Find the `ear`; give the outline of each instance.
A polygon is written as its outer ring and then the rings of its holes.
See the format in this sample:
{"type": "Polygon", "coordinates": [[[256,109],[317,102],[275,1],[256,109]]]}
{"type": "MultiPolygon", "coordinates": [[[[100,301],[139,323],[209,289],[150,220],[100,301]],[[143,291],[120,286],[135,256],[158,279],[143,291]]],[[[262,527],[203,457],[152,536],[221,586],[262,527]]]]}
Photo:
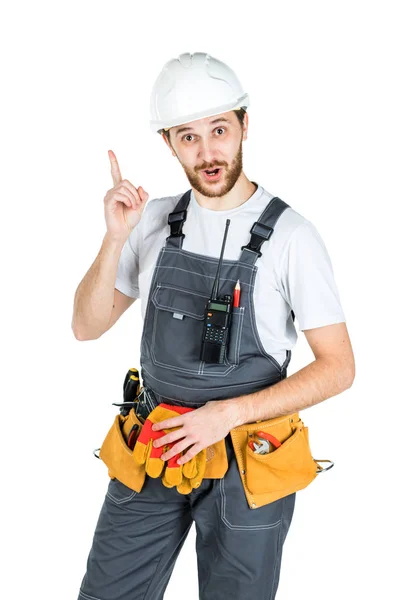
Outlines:
{"type": "Polygon", "coordinates": [[[167,145],[171,151],[173,156],[176,156],[176,154],[171,145],[165,133],[166,132],[161,132],[161,135],[167,145]]]}
{"type": "Polygon", "coordinates": [[[244,116],[243,123],[243,140],[247,140],[248,128],[248,113],[246,112],[244,116]]]}

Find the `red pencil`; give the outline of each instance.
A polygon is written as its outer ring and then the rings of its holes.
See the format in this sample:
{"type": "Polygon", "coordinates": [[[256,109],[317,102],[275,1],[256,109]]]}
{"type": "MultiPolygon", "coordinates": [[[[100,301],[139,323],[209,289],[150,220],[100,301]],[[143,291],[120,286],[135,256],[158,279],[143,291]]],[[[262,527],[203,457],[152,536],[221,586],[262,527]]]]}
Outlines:
{"type": "Polygon", "coordinates": [[[240,294],[241,292],[240,283],[238,279],[237,282],[235,286],[233,300],[233,307],[239,307],[240,303],[240,294]]]}

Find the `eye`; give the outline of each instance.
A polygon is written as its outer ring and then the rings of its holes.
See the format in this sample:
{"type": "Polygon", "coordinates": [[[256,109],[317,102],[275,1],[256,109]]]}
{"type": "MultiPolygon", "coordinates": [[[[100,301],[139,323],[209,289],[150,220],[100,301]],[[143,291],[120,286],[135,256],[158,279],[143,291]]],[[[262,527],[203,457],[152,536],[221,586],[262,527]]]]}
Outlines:
{"type": "MultiPolygon", "coordinates": [[[[187,139],[188,137],[193,138],[193,135],[191,134],[185,134],[181,139],[181,140],[186,141],[191,141],[187,139]]],[[[216,131],[220,131],[224,132],[225,130],[225,128],[223,127],[218,127],[214,130],[216,131]]]]}

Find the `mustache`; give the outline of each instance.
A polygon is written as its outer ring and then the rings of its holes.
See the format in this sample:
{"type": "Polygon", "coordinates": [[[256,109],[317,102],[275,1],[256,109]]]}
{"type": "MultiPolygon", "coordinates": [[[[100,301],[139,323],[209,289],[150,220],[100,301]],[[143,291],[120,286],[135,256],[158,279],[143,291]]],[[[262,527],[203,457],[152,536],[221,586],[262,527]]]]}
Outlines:
{"type": "Polygon", "coordinates": [[[203,166],[197,169],[200,171],[207,170],[213,170],[215,169],[224,167],[226,165],[216,165],[212,166],[203,166]]]}

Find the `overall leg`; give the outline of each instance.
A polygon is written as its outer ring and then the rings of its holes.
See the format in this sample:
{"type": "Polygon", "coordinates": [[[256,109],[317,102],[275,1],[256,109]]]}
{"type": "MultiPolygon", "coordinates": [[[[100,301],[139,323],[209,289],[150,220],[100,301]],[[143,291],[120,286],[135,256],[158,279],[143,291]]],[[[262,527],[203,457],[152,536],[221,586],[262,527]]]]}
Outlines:
{"type": "Polygon", "coordinates": [[[110,480],[107,493],[100,513],[87,563],[87,570],[82,582],[78,600],[162,600],[176,560],[193,522],[187,497],[177,492],[175,488],[165,488],[160,478],[154,479],[147,476],[140,494],[136,493],[116,479],[110,480]]]}
{"type": "Polygon", "coordinates": [[[196,549],[197,553],[200,600],[231,600],[232,598],[266,600],[274,600],[278,586],[283,546],[291,522],[295,503],[295,493],[259,508],[250,509],[245,496],[234,453],[230,436],[226,436],[226,444],[229,468],[224,478],[203,480],[202,485],[190,495],[192,506],[192,514],[196,524],[196,549]]]}

